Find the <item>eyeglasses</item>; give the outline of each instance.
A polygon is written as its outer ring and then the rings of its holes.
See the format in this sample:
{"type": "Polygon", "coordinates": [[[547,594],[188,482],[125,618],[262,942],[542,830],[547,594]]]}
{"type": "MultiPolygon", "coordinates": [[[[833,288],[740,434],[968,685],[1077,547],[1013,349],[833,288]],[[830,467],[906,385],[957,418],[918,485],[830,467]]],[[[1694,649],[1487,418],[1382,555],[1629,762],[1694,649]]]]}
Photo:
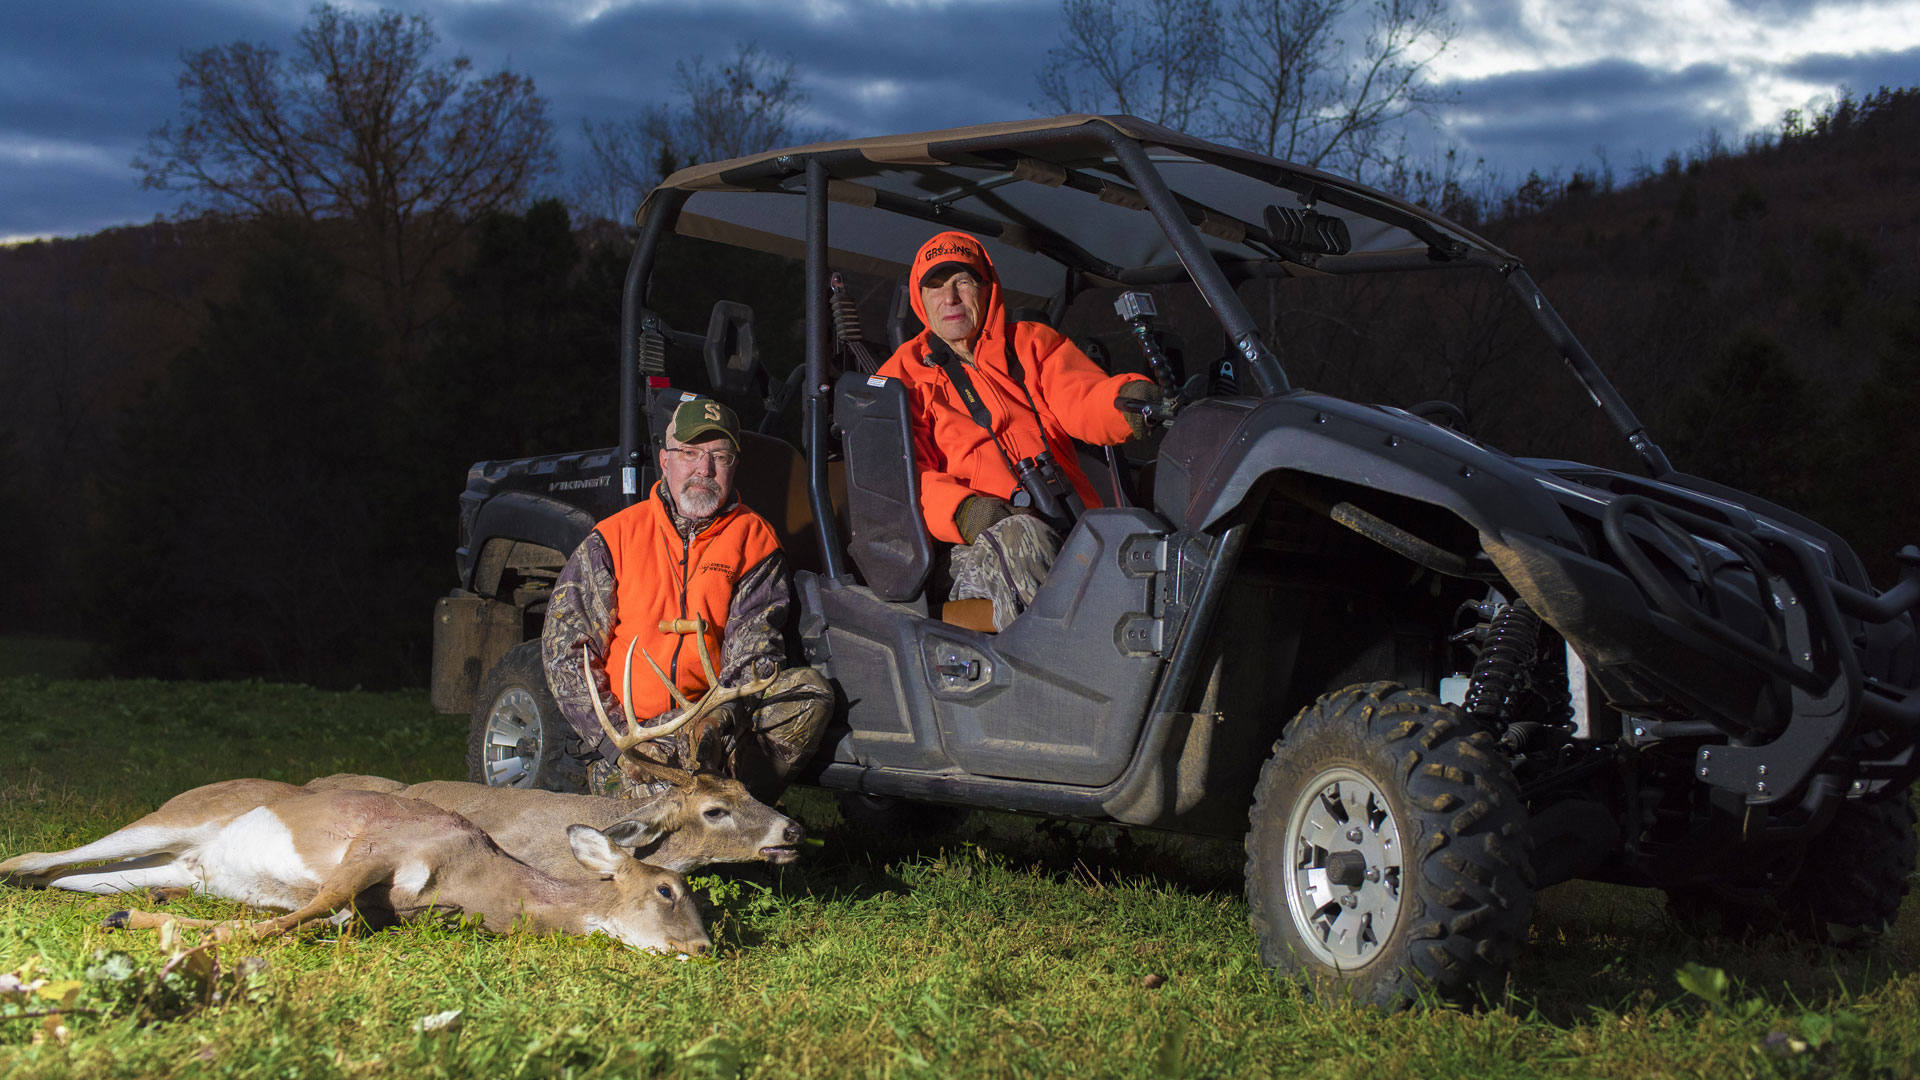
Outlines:
{"type": "Polygon", "coordinates": [[[710,459],[717,468],[731,468],[737,464],[740,455],[734,450],[717,450],[709,451],[683,447],[662,449],[663,454],[683,465],[698,466],[710,459]]]}

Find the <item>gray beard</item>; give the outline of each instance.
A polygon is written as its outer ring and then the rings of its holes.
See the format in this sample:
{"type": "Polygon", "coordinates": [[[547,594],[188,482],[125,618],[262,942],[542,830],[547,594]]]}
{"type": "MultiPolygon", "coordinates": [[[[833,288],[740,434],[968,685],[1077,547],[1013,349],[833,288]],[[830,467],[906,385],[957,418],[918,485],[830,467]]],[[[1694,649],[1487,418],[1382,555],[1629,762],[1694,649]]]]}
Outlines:
{"type": "Polygon", "coordinates": [[[706,488],[695,487],[690,481],[678,496],[677,507],[684,516],[695,521],[704,521],[713,517],[720,508],[722,500],[721,492],[717,486],[706,488]]]}

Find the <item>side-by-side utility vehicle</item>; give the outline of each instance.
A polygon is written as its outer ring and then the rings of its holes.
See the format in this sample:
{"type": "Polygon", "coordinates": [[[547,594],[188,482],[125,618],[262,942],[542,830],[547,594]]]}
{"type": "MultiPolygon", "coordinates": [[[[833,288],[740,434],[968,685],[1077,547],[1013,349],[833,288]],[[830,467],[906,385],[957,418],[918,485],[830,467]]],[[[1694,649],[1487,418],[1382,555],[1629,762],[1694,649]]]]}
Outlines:
{"type": "Polygon", "coordinates": [[[1384,1006],[1496,994],[1527,931],[1535,889],[1575,877],[1661,888],[1682,917],[1734,928],[1774,925],[1832,939],[1881,931],[1896,913],[1916,857],[1908,799],[1920,713],[1913,609],[1920,603],[1920,550],[1904,549],[1900,580],[1881,593],[1841,537],[1794,512],[1676,469],[1514,256],[1445,218],[1355,182],[1122,117],[1070,116],[796,148],[681,170],[645,197],[623,300],[618,444],[608,449],[474,465],[460,500],[459,586],[436,609],[434,700],[444,712],[470,712],[472,775],[491,784],[560,784],[570,734],[540,682],[537,638],[546,595],[562,562],[598,519],[646,496],[663,412],[694,391],[736,402],[748,424],[741,496],[780,530],[798,571],[794,650],[838,688],[838,715],[804,778],[873,813],[980,807],[1245,840],[1247,895],[1265,963],[1384,1006]],[[982,239],[1018,318],[1075,319],[1151,355],[1173,419],[1142,451],[1077,448],[1107,505],[1080,513],[1033,604],[998,634],[944,602],[942,551],[922,525],[905,397],[874,363],[916,329],[904,301],[907,266],[919,244],[945,228],[982,239]],[[1297,277],[1441,271],[1501,278],[1645,473],[1507,454],[1459,431],[1445,402],[1400,409],[1297,389],[1241,299],[1297,277]],[[704,329],[673,327],[651,301],[698,277],[658,273],[670,243],[796,270],[713,296],[704,329]],[[1187,309],[1217,320],[1226,356],[1177,371],[1153,321],[1185,292],[1187,309]],[[794,310],[766,281],[802,290],[803,327],[755,325],[754,308],[794,310]]]}

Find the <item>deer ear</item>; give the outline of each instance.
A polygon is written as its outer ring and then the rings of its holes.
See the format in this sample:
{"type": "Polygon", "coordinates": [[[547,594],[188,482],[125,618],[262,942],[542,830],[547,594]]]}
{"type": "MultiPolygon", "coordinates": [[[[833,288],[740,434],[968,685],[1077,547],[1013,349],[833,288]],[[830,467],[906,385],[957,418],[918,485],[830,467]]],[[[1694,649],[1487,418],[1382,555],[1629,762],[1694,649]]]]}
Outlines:
{"type": "Polygon", "coordinates": [[[624,849],[635,849],[649,845],[664,835],[664,831],[658,826],[657,822],[641,817],[629,817],[608,827],[604,832],[605,837],[614,844],[624,849]]]}
{"type": "Polygon", "coordinates": [[[566,829],[572,852],[577,861],[588,870],[602,874],[611,875],[631,860],[629,855],[616,847],[607,835],[599,830],[583,824],[573,824],[566,829]]]}

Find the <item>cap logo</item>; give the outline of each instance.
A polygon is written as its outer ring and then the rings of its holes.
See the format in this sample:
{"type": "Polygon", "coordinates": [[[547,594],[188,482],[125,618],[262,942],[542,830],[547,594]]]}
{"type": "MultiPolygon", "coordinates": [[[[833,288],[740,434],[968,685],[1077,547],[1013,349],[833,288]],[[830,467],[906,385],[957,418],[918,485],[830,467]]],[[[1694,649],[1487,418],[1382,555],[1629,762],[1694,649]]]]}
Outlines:
{"type": "Polygon", "coordinates": [[[704,418],[709,421],[718,422],[722,420],[718,404],[710,401],[704,405],[704,418]]]}
{"type": "Polygon", "coordinates": [[[928,249],[924,252],[923,261],[932,261],[939,258],[958,257],[976,259],[980,257],[977,249],[954,242],[949,246],[936,246],[928,249]]]}

